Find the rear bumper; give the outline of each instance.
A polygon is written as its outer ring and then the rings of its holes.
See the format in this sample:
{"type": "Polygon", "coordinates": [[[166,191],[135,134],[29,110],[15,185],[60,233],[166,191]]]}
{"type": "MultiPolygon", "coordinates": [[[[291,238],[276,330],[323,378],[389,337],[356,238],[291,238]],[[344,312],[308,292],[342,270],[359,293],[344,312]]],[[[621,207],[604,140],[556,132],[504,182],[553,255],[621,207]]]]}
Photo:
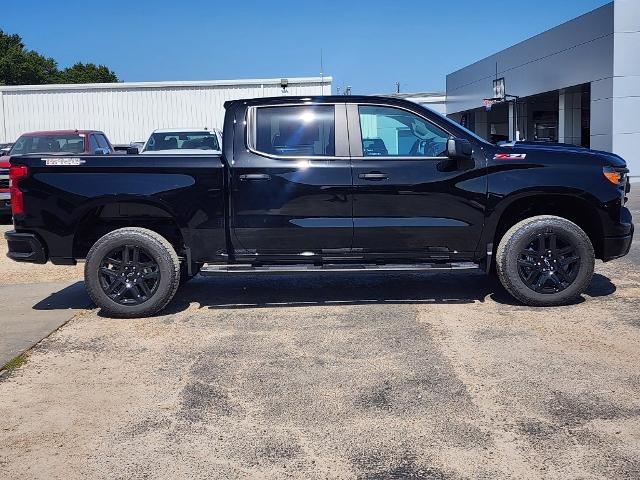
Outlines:
{"type": "Polygon", "coordinates": [[[5,237],[8,243],[8,251],[7,256],[11,259],[20,262],[26,262],[39,264],[43,264],[47,262],[47,256],[44,247],[36,235],[29,233],[20,233],[13,231],[5,232],[5,237]]]}
{"type": "Polygon", "coordinates": [[[602,260],[606,262],[618,258],[622,257],[628,254],[633,240],[634,228],[631,224],[631,229],[629,234],[618,237],[605,237],[603,243],[603,251],[602,260]]]}

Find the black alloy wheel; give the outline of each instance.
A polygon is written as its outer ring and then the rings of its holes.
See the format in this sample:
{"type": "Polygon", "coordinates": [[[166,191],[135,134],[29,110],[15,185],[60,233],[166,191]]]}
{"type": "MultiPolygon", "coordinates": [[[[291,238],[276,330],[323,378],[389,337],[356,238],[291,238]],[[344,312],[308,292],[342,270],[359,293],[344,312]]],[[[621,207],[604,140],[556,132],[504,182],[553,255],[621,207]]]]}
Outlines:
{"type": "Polygon", "coordinates": [[[526,286],[535,292],[542,294],[555,294],[568,288],[575,280],[580,269],[580,258],[576,246],[568,239],[550,230],[544,233],[537,234],[525,248],[520,251],[517,261],[519,275],[526,286]]]}
{"type": "Polygon", "coordinates": [[[100,284],[104,293],[112,300],[121,305],[136,305],[144,303],[151,299],[156,292],[161,279],[160,269],[158,264],[150,254],[143,248],[137,245],[124,245],[111,251],[103,257],[98,272],[100,284]]]}

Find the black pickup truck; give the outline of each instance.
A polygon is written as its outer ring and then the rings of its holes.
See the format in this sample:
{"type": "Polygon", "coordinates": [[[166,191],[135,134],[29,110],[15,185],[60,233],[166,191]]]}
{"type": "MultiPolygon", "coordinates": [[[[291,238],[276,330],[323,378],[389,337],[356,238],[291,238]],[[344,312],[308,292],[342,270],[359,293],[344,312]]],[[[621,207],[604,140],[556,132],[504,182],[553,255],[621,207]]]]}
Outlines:
{"type": "Polygon", "coordinates": [[[132,317],[155,314],[169,303],[180,284],[199,272],[208,275],[284,272],[384,272],[482,268],[498,275],[505,288],[518,300],[532,306],[560,305],[578,297],[590,283],[596,258],[606,261],[628,254],[634,229],[629,209],[624,207],[629,186],[626,163],[617,155],[567,145],[529,144],[492,145],[446,118],[416,104],[393,98],[349,96],[265,98],[227,102],[222,155],[24,156],[11,158],[12,200],[15,230],[7,233],[10,258],[18,261],[69,265],[85,258],[85,284],[92,299],[109,316],[132,317]]]}

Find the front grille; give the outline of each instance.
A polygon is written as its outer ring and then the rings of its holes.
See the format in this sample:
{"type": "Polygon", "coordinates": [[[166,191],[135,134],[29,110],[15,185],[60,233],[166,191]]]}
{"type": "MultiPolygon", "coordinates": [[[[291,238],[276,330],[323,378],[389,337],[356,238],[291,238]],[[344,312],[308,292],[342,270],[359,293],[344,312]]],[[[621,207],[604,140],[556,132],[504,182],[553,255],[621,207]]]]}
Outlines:
{"type": "Polygon", "coordinates": [[[0,179],[0,189],[8,189],[10,185],[10,183],[9,179],[0,179]]]}

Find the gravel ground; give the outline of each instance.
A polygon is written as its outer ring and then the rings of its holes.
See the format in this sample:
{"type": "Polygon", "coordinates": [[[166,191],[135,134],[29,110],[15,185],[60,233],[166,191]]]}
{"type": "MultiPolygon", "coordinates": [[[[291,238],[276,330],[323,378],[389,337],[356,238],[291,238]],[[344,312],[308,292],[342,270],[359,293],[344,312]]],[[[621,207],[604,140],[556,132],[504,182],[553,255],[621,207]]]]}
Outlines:
{"type": "Polygon", "coordinates": [[[582,302],[567,307],[536,309],[516,305],[496,283],[479,274],[450,274],[363,276],[234,278],[227,280],[198,278],[183,289],[163,317],[125,321],[103,318],[94,310],[76,318],[32,350],[25,365],[0,378],[0,476],[13,479],[54,478],[190,478],[535,479],[640,479],[640,296],[639,243],[627,259],[597,266],[597,274],[582,302]]]}

